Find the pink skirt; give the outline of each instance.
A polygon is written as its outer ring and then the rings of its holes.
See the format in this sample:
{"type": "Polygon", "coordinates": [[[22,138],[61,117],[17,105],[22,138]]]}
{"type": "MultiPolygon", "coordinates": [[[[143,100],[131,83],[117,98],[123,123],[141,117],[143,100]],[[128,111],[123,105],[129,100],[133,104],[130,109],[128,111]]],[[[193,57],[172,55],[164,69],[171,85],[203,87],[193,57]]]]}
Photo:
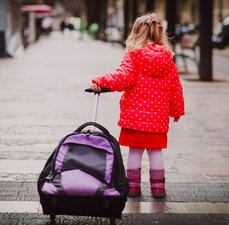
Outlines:
{"type": "Polygon", "coordinates": [[[119,140],[119,144],[125,146],[133,147],[138,148],[167,148],[167,133],[153,133],[143,132],[135,130],[130,129],[122,128],[120,133],[119,140]]]}

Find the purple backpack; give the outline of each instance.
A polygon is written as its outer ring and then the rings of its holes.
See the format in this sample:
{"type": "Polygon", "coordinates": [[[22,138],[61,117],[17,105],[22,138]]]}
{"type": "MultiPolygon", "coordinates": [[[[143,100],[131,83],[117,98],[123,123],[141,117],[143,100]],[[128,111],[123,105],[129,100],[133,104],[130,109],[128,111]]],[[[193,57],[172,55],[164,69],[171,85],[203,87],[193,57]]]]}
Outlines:
{"type": "MultiPolygon", "coordinates": [[[[63,214],[58,205],[53,204],[53,197],[58,203],[58,197],[62,200],[61,204],[63,205],[63,197],[79,200],[77,197],[80,197],[80,201],[96,201],[95,199],[106,198],[104,199],[115,198],[120,199],[122,203],[120,209],[122,211],[126,203],[129,186],[126,177],[119,145],[117,141],[108,131],[108,130],[99,124],[92,122],[88,122],[79,127],[75,132],[67,135],[61,139],[58,145],[47,161],[38,179],[38,191],[40,196],[40,200],[45,214],[55,213],[56,214],[63,214]],[[100,131],[83,130],[89,126],[96,126],[100,131]]],[[[72,211],[69,213],[64,212],[64,214],[78,214],[80,215],[83,213],[78,213],[78,208],[72,211]]],[[[93,213],[89,212],[88,215],[93,213]]],[[[82,206],[80,210],[82,211],[82,206]]]]}

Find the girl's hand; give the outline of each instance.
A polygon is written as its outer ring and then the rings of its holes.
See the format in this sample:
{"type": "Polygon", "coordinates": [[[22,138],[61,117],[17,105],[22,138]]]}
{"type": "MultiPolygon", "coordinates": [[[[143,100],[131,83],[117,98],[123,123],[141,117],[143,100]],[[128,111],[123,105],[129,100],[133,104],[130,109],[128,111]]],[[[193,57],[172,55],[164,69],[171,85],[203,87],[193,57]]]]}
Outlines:
{"type": "Polygon", "coordinates": [[[100,86],[96,84],[92,84],[90,87],[90,89],[96,92],[100,92],[101,90],[100,86]]]}
{"type": "Polygon", "coordinates": [[[173,123],[174,122],[178,122],[180,118],[181,117],[174,117],[173,123]]]}

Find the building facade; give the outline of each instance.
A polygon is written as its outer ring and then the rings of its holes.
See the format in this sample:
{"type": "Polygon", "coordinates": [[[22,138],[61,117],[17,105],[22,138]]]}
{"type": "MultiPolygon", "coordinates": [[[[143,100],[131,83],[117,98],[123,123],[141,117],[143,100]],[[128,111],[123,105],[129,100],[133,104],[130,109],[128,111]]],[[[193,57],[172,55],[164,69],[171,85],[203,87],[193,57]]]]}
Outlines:
{"type": "MultiPolygon", "coordinates": [[[[164,20],[166,20],[166,0],[150,0],[152,1],[144,0],[108,0],[108,7],[107,11],[108,15],[108,22],[107,20],[108,25],[113,24],[111,25],[116,26],[123,30],[125,25],[125,9],[125,5],[128,1],[128,7],[129,15],[127,15],[128,21],[128,27],[132,27],[131,26],[136,16],[140,15],[148,11],[152,10],[159,14],[160,17],[164,20]],[[151,2],[151,4],[148,3],[151,2]],[[150,5],[150,7],[147,6],[150,5]],[[136,9],[133,8],[136,7],[136,9]]],[[[199,4],[200,0],[175,0],[176,4],[176,24],[182,24],[187,22],[192,23],[199,26],[199,4]]],[[[218,23],[222,21],[226,16],[229,16],[229,0],[214,0],[213,21],[213,32],[216,28],[218,23]]]]}
{"type": "Polygon", "coordinates": [[[4,57],[5,56],[14,54],[17,50],[22,44],[21,33],[21,23],[20,8],[20,4],[21,4],[20,0],[0,0],[0,57],[4,57]]]}
{"type": "MultiPolygon", "coordinates": [[[[164,20],[168,18],[166,6],[168,8],[168,0],[0,0],[0,57],[9,54],[9,55],[13,54],[22,43],[21,36],[23,23],[20,10],[21,4],[52,4],[53,6],[57,3],[61,3],[64,7],[66,11],[70,12],[74,16],[79,17],[87,21],[89,25],[93,23],[98,23],[102,32],[101,38],[104,38],[104,32],[107,27],[115,27],[119,32],[122,40],[125,40],[128,35],[134,21],[137,16],[147,12],[148,11],[154,11],[158,13],[160,17],[164,20]]],[[[201,0],[169,0],[175,4],[175,18],[172,25],[177,24],[181,24],[187,22],[199,25],[199,5],[201,0]]],[[[223,20],[227,16],[229,16],[229,0],[214,0],[213,21],[213,31],[215,31],[219,22],[223,20]]],[[[35,40],[31,36],[31,40],[35,40]]]]}

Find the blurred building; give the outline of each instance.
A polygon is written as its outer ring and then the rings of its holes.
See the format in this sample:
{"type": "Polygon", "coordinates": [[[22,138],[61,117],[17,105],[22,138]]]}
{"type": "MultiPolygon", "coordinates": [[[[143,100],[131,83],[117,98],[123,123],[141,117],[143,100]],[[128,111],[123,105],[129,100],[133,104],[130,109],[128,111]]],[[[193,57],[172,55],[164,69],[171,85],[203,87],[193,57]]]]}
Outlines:
{"type": "MultiPolygon", "coordinates": [[[[92,0],[83,0],[86,4],[88,18],[89,24],[93,22],[98,22],[101,26],[105,26],[106,34],[108,35],[108,39],[112,41],[112,40],[117,41],[118,37],[122,42],[127,38],[134,21],[136,17],[140,15],[150,11],[154,11],[158,13],[162,20],[167,20],[166,9],[167,0],[104,0],[100,0],[96,1],[92,0]],[[104,5],[107,5],[104,12],[98,9],[99,2],[105,2],[104,5]],[[105,22],[98,18],[100,17],[107,18],[105,22]],[[99,16],[98,12],[99,10],[100,14],[99,16]]],[[[198,11],[195,9],[198,8],[198,0],[176,0],[177,4],[177,8],[176,12],[181,12],[179,11],[185,10],[184,15],[188,14],[188,20],[192,20],[194,18],[198,19],[198,11]],[[193,6],[190,9],[190,3],[193,6]]],[[[177,14],[175,19],[178,24],[180,20],[180,15],[177,14]]]]}
{"type": "Polygon", "coordinates": [[[55,13],[52,7],[48,5],[42,4],[23,4],[20,9],[21,13],[22,25],[22,32],[23,42],[25,47],[31,43],[37,41],[42,33],[47,33],[52,31],[53,17],[55,13]]]}
{"type": "MultiPolygon", "coordinates": [[[[8,54],[13,54],[22,43],[25,46],[37,40],[39,35],[40,23],[44,16],[45,10],[41,13],[41,9],[28,8],[21,10],[21,5],[48,5],[56,9],[56,17],[58,17],[55,29],[59,29],[61,21],[70,16],[78,17],[85,21],[89,26],[92,24],[98,24],[99,30],[98,38],[111,41],[124,41],[128,35],[134,21],[137,16],[148,11],[156,11],[162,19],[167,21],[168,28],[175,27],[176,24],[190,23],[199,25],[199,8],[200,0],[0,0],[0,56],[4,56],[8,54]],[[173,9],[169,8],[168,3],[174,4],[173,9]],[[173,10],[173,14],[167,14],[173,10]]],[[[222,21],[225,17],[229,15],[229,0],[214,0],[213,25],[213,31],[217,26],[218,22],[222,21]]],[[[50,20],[46,20],[46,25],[52,21],[50,20]]]]}
{"type": "Polygon", "coordinates": [[[0,57],[11,56],[15,56],[19,51],[22,52],[24,48],[30,43],[34,42],[37,39],[39,23],[44,14],[50,11],[49,6],[45,9],[40,10],[37,6],[44,1],[34,0],[0,0],[0,57]],[[25,4],[25,7],[21,6],[25,4]],[[45,12],[41,10],[46,10],[45,12]]]}
{"type": "Polygon", "coordinates": [[[22,44],[21,31],[21,20],[20,7],[21,1],[19,0],[0,0],[0,57],[2,57],[13,54],[22,44]]]}
{"type": "MultiPolygon", "coordinates": [[[[124,30],[125,21],[124,23],[125,18],[124,13],[129,15],[126,15],[128,21],[126,25],[130,28],[136,16],[152,10],[158,13],[163,20],[166,20],[166,0],[108,0],[108,6],[107,10],[108,18],[107,25],[118,26],[120,30],[124,30]],[[125,9],[125,4],[128,6],[125,9]]],[[[190,23],[194,24],[199,25],[199,6],[200,0],[169,0],[176,4],[176,24],[190,23]]],[[[216,29],[218,23],[222,21],[226,16],[229,16],[229,0],[214,0],[213,23],[213,30],[216,29]]]]}
{"type": "MultiPolygon", "coordinates": [[[[179,12],[178,18],[179,16],[179,21],[180,23],[191,22],[191,23],[198,24],[199,22],[199,0],[178,0],[178,7],[177,11],[179,12]]],[[[222,21],[225,17],[229,15],[229,1],[227,0],[214,0],[213,20],[213,28],[216,28],[217,24],[218,23],[222,21]]]]}

